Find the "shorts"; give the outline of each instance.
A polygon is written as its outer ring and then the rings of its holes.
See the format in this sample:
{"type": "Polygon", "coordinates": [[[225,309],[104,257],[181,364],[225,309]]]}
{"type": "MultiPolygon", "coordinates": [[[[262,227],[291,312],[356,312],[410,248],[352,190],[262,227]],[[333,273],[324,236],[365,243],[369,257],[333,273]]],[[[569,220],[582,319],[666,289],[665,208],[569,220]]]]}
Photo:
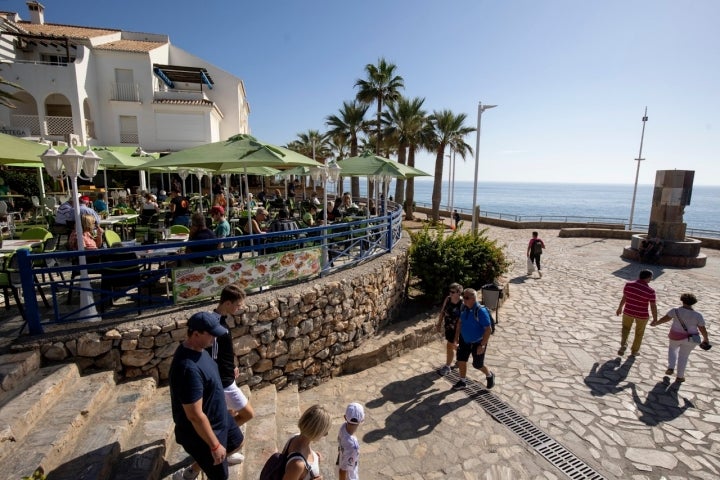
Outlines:
{"type": "MultiPolygon", "coordinates": [[[[185,439],[178,439],[178,442],[193,459],[198,463],[208,480],[227,480],[229,476],[227,459],[215,466],[210,448],[197,434],[191,438],[185,439]]],[[[228,427],[225,435],[221,434],[217,436],[220,441],[226,448],[226,452],[230,453],[236,450],[242,445],[244,438],[242,433],[229,412],[227,412],[227,418],[226,423],[228,427]]]]}
{"type": "Polygon", "coordinates": [[[232,384],[224,388],[226,402],[228,409],[236,411],[242,410],[248,404],[248,400],[242,391],[234,381],[232,384]]]}
{"type": "Polygon", "coordinates": [[[446,326],[445,331],[445,339],[446,339],[448,343],[454,344],[455,340],[455,336],[456,332],[455,328],[447,328],[446,326]]]}
{"type": "Polygon", "coordinates": [[[476,369],[481,369],[484,365],[485,350],[479,354],[477,352],[480,342],[468,343],[463,340],[461,335],[459,346],[457,352],[457,362],[467,362],[471,354],[473,358],[472,366],[476,369]]]}

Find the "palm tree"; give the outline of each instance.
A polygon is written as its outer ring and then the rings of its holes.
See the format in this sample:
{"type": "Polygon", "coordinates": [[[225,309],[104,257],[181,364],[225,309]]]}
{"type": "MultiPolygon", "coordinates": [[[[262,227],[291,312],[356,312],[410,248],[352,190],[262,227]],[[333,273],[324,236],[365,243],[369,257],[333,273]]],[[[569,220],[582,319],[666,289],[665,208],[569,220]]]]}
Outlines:
{"type": "MultiPolygon", "coordinates": [[[[406,165],[407,150],[414,136],[424,127],[426,112],[421,109],[425,99],[417,97],[410,99],[401,96],[396,103],[388,106],[388,110],[382,113],[383,119],[386,125],[385,131],[386,135],[394,139],[398,150],[398,162],[406,165]]],[[[403,204],[405,200],[405,182],[401,179],[396,179],[395,202],[403,204]]]]}
{"type": "MultiPolygon", "coordinates": [[[[408,165],[415,168],[415,154],[418,149],[423,149],[432,150],[432,140],[434,137],[434,131],[432,123],[423,111],[422,122],[419,129],[412,135],[408,137],[409,144],[408,147],[408,165]]],[[[414,177],[407,180],[405,195],[406,200],[405,205],[406,218],[410,220],[414,219],[414,177]]]]}
{"type": "Polygon", "coordinates": [[[448,145],[451,145],[453,150],[464,159],[466,154],[472,154],[472,148],[464,141],[464,137],[468,134],[473,132],[477,129],[463,125],[468,117],[464,113],[456,115],[450,110],[441,111],[434,111],[430,118],[434,134],[431,140],[431,144],[436,153],[435,170],[432,198],[432,219],[435,223],[439,221],[439,212],[441,200],[441,195],[443,164],[445,150],[448,145]]]}
{"type": "Polygon", "coordinates": [[[377,65],[367,64],[365,68],[366,74],[366,79],[358,79],[354,85],[359,88],[356,98],[361,102],[366,104],[377,103],[376,124],[376,130],[377,140],[375,152],[380,156],[382,153],[382,146],[381,115],[384,104],[392,104],[400,98],[400,89],[404,89],[404,81],[401,76],[395,75],[396,65],[387,62],[384,58],[379,58],[377,65]]]}
{"type": "Polygon", "coordinates": [[[309,130],[306,132],[296,134],[298,138],[287,145],[287,148],[319,161],[320,163],[324,163],[326,159],[332,156],[327,134],[322,134],[317,130],[309,130]]]}
{"type": "MultiPolygon", "coordinates": [[[[347,102],[343,102],[343,107],[339,110],[338,115],[331,115],[326,118],[326,125],[329,127],[328,136],[342,135],[349,139],[350,150],[349,155],[353,157],[358,155],[358,149],[359,139],[364,131],[366,122],[364,117],[369,107],[355,101],[347,102]]],[[[359,197],[360,193],[360,189],[359,178],[353,177],[351,181],[351,191],[353,197],[359,197]]]]}
{"type": "MultiPolygon", "coordinates": [[[[4,106],[8,108],[16,108],[12,101],[21,101],[18,97],[4,90],[0,89],[0,106],[4,106]]],[[[0,85],[6,85],[18,89],[23,89],[18,85],[6,80],[0,76],[0,85]]]]}

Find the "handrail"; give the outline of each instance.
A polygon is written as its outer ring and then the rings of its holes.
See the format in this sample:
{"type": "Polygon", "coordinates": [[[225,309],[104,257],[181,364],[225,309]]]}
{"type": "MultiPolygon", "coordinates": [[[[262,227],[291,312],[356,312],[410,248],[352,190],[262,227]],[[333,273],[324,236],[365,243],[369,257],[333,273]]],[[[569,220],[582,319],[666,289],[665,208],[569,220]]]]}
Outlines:
{"type": "MultiPolygon", "coordinates": [[[[131,253],[140,251],[170,249],[187,246],[186,242],[164,243],[88,250],[84,252],[70,251],[60,251],[34,254],[20,250],[18,255],[27,322],[31,334],[43,333],[35,287],[36,284],[52,295],[53,315],[49,319],[50,323],[88,319],[92,316],[77,309],[68,308],[69,312],[62,312],[58,300],[60,294],[81,288],[78,281],[73,279],[73,274],[79,275],[81,270],[87,270],[94,296],[106,300],[113,294],[96,287],[102,270],[129,268],[139,266],[146,275],[144,283],[152,283],[170,274],[173,268],[160,266],[169,262],[188,261],[210,255],[228,256],[233,254],[258,256],[267,251],[290,251],[309,246],[323,249],[327,254],[322,262],[318,276],[322,277],[339,270],[353,267],[391,251],[402,237],[402,209],[393,204],[393,210],[387,216],[359,218],[349,222],[282,232],[262,233],[192,242],[193,247],[211,246],[223,242],[223,248],[208,252],[199,251],[181,254],[164,254],[102,262],[101,255],[131,253]],[[87,260],[87,265],[78,265],[77,259],[84,254],[87,260]],[[62,274],[67,280],[52,280],[50,276],[62,274]],[[150,269],[151,264],[158,267],[150,269]],[[51,280],[42,280],[45,276],[51,280]]],[[[103,318],[117,316],[134,311],[153,309],[173,303],[167,296],[150,292],[144,295],[139,290],[131,295],[138,299],[138,305],[126,308],[117,308],[103,314],[103,318]]],[[[297,279],[289,278],[276,287],[297,283],[297,279]]],[[[118,272],[117,277],[122,278],[123,272],[118,272]]],[[[136,271],[125,275],[137,275],[136,271]]]]}

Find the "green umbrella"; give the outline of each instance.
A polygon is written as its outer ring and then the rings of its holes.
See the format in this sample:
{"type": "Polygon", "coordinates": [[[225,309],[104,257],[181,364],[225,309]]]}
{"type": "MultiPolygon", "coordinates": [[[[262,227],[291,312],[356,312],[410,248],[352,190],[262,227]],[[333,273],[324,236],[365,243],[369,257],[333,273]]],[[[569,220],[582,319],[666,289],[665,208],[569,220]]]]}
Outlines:
{"type": "Polygon", "coordinates": [[[360,156],[346,158],[337,162],[337,164],[341,169],[342,177],[353,176],[363,176],[367,177],[378,176],[385,176],[405,179],[420,176],[431,176],[431,175],[418,169],[397,162],[368,152],[360,156]]]}
{"type": "Polygon", "coordinates": [[[49,148],[47,144],[30,141],[9,135],[0,133],[0,164],[6,165],[23,166],[43,166],[39,156],[49,148]],[[24,164],[32,164],[30,165],[22,165],[24,164]]]}

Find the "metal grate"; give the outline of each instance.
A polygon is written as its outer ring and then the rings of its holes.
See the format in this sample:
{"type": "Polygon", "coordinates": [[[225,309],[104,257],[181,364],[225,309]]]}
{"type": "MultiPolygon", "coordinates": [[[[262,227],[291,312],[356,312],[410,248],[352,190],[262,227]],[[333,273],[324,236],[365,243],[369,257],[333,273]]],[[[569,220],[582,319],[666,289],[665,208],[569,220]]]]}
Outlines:
{"type": "MultiPolygon", "coordinates": [[[[466,394],[496,420],[507,427],[517,435],[554,466],[570,478],[574,480],[604,480],[603,476],[597,472],[567,449],[541,430],[535,425],[489,391],[482,385],[466,378],[467,386],[464,390],[466,394]]],[[[443,377],[452,384],[459,380],[458,374],[454,371],[443,377]]]]}

